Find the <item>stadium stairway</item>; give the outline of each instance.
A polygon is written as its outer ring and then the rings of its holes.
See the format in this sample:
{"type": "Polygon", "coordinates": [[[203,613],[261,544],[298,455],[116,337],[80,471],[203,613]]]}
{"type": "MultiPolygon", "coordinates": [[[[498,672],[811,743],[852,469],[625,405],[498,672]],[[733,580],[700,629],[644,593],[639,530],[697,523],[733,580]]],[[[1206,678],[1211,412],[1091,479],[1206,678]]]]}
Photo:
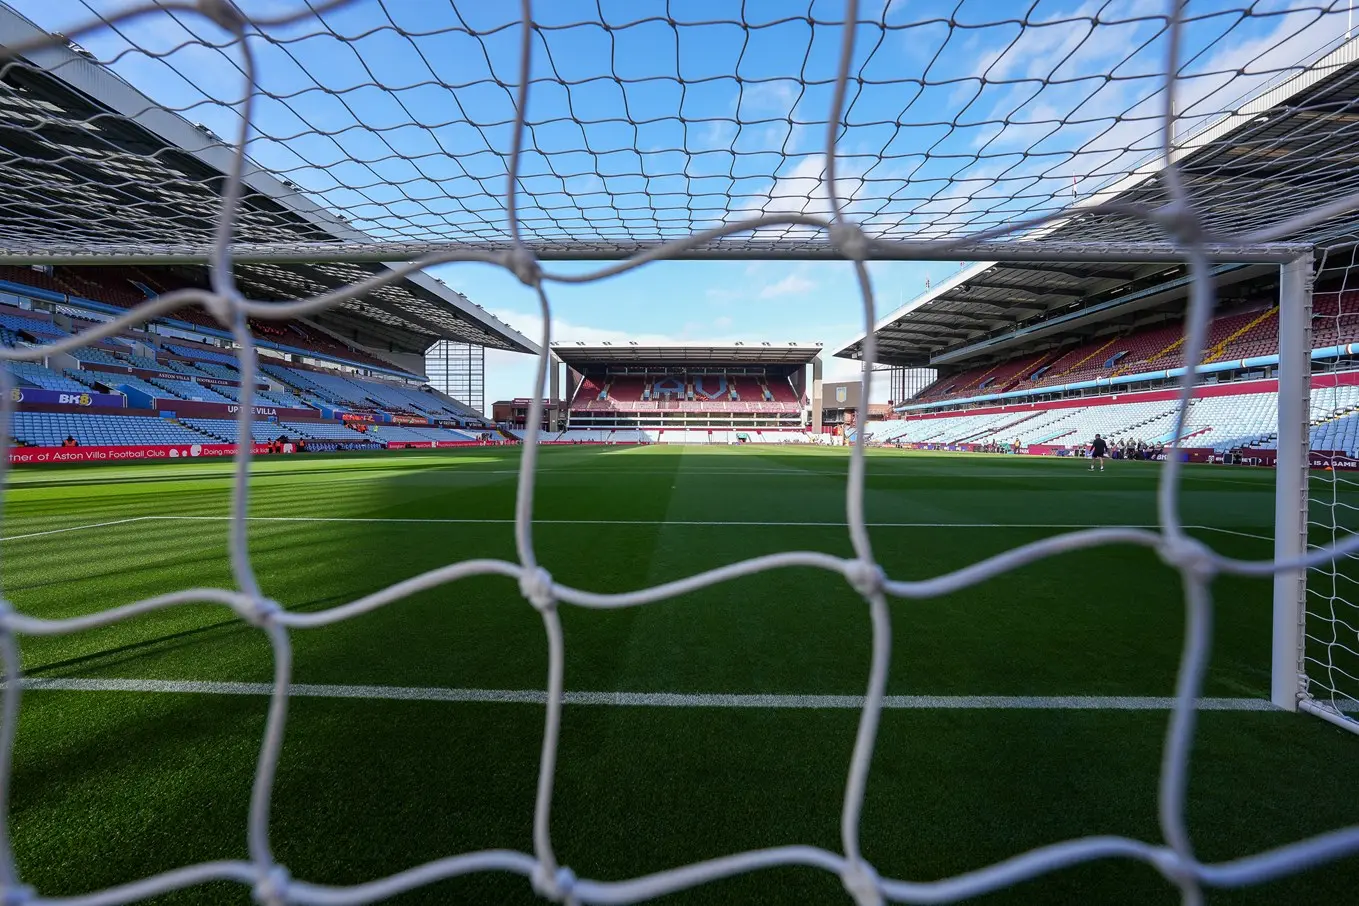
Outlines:
{"type": "Polygon", "coordinates": [[[1224,355],[1238,339],[1247,336],[1250,332],[1278,314],[1280,308],[1276,306],[1267,310],[1219,342],[1208,351],[1203,358],[1204,363],[1211,363],[1216,361],[1224,355]]]}
{"type": "Polygon", "coordinates": [[[1053,383],[1057,379],[1078,371],[1089,362],[1096,359],[1102,354],[1109,353],[1111,347],[1120,339],[1116,337],[1104,343],[1056,375],[1044,375],[1044,380],[1052,379],[1053,383]]]}

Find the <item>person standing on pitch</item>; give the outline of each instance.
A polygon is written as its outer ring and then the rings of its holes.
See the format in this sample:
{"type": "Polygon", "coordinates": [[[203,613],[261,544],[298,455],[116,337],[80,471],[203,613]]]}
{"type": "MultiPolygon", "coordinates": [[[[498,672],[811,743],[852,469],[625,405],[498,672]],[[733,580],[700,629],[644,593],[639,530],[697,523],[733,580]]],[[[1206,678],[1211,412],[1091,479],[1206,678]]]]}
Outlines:
{"type": "Polygon", "coordinates": [[[1104,461],[1107,455],[1108,450],[1106,441],[1097,432],[1091,445],[1091,463],[1090,470],[1094,471],[1096,462],[1098,462],[1100,471],[1104,471],[1104,461]]]}

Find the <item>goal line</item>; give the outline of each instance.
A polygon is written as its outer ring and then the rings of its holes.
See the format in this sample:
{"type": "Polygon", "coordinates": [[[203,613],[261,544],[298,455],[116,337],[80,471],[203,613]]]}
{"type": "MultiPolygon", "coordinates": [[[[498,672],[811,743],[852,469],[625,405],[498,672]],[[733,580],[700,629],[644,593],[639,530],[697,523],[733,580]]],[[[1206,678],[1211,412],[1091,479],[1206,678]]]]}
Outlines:
{"type": "MultiPolygon", "coordinates": [[[[834,521],[710,520],[583,519],[536,519],[536,525],[626,526],[731,527],[845,528],[847,523],[834,521]]],[[[373,517],[276,516],[244,516],[246,522],[281,523],[313,522],[322,523],[466,525],[515,525],[512,518],[373,517]]],[[[1071,530],[1102,528],[1102,523],[993,523],[971,522],[864,522],[867,528],[1071,530]]],[[[141,522],[172,521],[227,522],[236,517],[196,515],[147,515],[18,534],[0,538],[0,543],[17,541],[57,534],[104,528],[141,522]]],[[[1185,529],[1214,532],[1263,541],[1273,541],[1270,536],[1214,526],[1186,524],[1185,529]]],[[[1153,524],[1121,525],[1126,528],[1155,529],[1153,524]]]]}
{"type": "MultiPolygon", "coordinates": [[[[669,708],[738,708],[828,710],[861,710],[866,702],[863,695],[806,694],[763,694],[579,691],[567,690],[560,700],[567,705],[669,708]]],[[[1173,697],[1098,696],[885,695],[882,707],[891,710],[1089,710],[1168,711],[1176,704],[1173,697]]],[[[541,690],[521,690],[298,683],[290,686],[290,695],[313,698],[544,705],[548,694],[541,690]]],[[[268,696],[274,691],[271,683],[106,678],[26,678],[19,681],[24,691],[111,692],[268,696]]],[[[1264,698],[1204,698],[1196,699],[1197,709],[1205,711],[1281,711],[1264,698]]]]}

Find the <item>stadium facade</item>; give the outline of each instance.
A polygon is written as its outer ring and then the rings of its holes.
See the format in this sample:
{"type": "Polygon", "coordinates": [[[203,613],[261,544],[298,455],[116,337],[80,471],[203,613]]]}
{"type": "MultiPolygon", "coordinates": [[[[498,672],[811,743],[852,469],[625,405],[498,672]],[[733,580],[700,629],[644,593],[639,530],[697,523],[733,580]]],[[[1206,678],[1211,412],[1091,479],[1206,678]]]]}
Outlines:
{"type": "Polygon", "coordinates": [[[713,344],[677,343],[670,344],[557,342],[552,345],[549,398],[562,401],[559,423],[549,426],[568,437],[591,440],[635,440],[669,442],[727,442],[807,440],[807,432],[820,433],[821,343],[777,343],[760,341],[713,344]],[[559,392],[564,368],[565,397],[559,392]]]}

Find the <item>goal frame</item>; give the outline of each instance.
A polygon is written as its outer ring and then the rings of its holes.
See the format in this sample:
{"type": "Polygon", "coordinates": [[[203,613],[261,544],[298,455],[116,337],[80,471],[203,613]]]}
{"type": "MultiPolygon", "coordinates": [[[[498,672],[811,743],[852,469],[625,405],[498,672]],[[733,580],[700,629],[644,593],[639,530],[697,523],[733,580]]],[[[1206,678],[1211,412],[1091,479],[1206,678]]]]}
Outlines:
{"type": "MultiPolygon", "coordinates": [[[[1276,563],[1300,560],[1307,552],[1309,489],[1309,434],[1311,378],[1311,334],[1313,255],[1301,255],[1280,267],[1278,405],[1274,547],[1276,563]]],[[[1290,711],[1304,710],[1337,722],[1341,719],[1320,708],[1307,697],[1303,657],[1307,570],[1299,568],[1274,573],[1272,625],[1271,702],[1278,707],[1290,711]]]]}
{"type": "MultiPolygon", "coordinates": [[[[1306,254],[1281,267],[1280,282],[1278,447],[1276,465],[1275,563],[1296,562],[1309,554],[1311,375],[1314,257],[1306,254]]],[[[1311,694],[1305,655],[1308,588],[1308,569],[1276,571],[1274,578],[1272,624],[1271,702],[1279,708],[1311,714],[1359,736],[1359,720],[1338,710],[1311,694]]]]}

